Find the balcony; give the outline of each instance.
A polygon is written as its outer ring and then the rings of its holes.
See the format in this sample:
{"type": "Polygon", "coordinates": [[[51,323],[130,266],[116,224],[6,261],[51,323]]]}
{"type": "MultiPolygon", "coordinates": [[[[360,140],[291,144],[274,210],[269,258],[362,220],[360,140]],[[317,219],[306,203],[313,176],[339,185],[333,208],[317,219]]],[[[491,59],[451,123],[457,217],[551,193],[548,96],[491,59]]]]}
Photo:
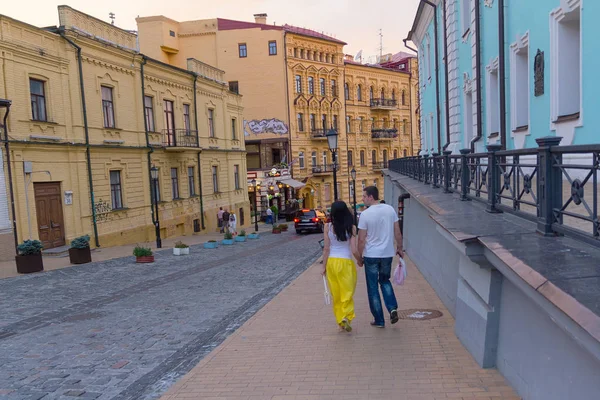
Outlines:
{"type": "Polygon", "coordinates": [[[392,140],[398,137],[398,130],[395,128],[374,128],[371,130],[372,134],[371,136],[373,140],[392,140]]]}
{"type": "Polygon", "coordinates": [[[311,129],[311,138],[317,140],[326,140],[326,133],[329,131],[326,129],[311,129]]]}
{"type": "Polygon", "coordinates": [[[163,129],[163,146],[166,148],[198,148],[199,146],[198,142],[197,131],[193,130],[179,129],[163,129]]]}
{"type": "Polygon", "coordinates": [[[382,162],[376,162],[372,164],[372,168],[374,171],[378,171],[383,169],[387,169],[388,167],[388,162],[386,161],[382,162]]]}
{"type": "Polygon", "coordinates": [[[370,103],[371,109],[378,110],[393,110],[397,108],[397,100],[393,99],[371,99],[370,103]]]}
{"type": "Polygon", "coordinates": [[[337,166],[333,164],[325,164],[327,165],[315,166],[312,167],[312,171],[313,175],[324,175],[333,173],[335,167],[336,171],[339,171],[339,163],[337,166]]]}

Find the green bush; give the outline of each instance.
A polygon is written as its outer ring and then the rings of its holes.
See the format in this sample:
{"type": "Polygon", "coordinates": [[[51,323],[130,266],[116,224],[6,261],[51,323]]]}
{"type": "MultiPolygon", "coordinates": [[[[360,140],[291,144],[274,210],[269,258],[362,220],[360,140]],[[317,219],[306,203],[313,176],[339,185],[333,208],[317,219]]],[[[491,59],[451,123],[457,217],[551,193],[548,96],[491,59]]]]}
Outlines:
{"type": "Polygon", "coordinates": [[[40,254],[43,249],[43,247],[42,243],[38,240],[25,240],[23,243],[18,245],[18,251],[20,255],[35,255],[40,254]]]}
{"type": "Polygon", "coordinates": [[[279,211],[278,207],[275,205],[271,206],[270,208],[274,215],[277,215],[279,211]]]}
{"type": "Polygon", "coordinates": [[[136,246],[133,251],[133,255],[137,257],[153,256],[153,253],[151,249],[152,248],[148,248],[140,246],[136,246]]]}
{"type": "Polygon", "coordinates": [[[90,247],[89,243],[90,241],[90,237],[89,235],[85,235],[76,238],[71,241],[71,248],[80,249],[85,249],[90,247]]]}
{"type": "Polygon", "coordinates": [[[245,230],[241,230],[241,233],[240,231],[239,236],[243,236],[242,237],[246,236],[246,232],[245,230]]]}
{"type": "Polygon", "coordinates": [[[217,241],[215,240],[208,240],[209,243],[214,243],[217,241]]]}
{"type": "Polygon", "coordinates": [[[233,239],[233,235],[229,232],[227,232],[226,234],[225,232],[224,238],[225,240],[229,240],[233,239]]]}
{"type": "Polygon", "coordinates": [[[180,241],[176,242],[174,247],[177,248],[188,248],[190,247],[186,244],[180,241]]]}

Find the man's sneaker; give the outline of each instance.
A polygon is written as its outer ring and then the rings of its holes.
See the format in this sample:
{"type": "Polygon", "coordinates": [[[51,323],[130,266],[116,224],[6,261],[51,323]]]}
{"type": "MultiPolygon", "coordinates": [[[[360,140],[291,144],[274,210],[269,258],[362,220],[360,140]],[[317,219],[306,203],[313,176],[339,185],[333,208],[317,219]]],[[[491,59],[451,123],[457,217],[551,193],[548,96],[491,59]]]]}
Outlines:
{"type": "Polygon", "coordinates": [[[385,325],[378,324],[374,321],[371,321],[370,324],[371,326],[379,328],[385,328],[385,325]]]}
{"type": "Polygon", "coordinates": [[[351,332],[352,330],[352,328],[349,321],[345,318],[344,318],[340,324],[346,332],[351,332]]]}
{"type": "Polygon", "coordinates": [[[390,316],[391,324],[393,324],[397,323],[399,319],[397,310],[395,309],[390,312],[390,316]]]}

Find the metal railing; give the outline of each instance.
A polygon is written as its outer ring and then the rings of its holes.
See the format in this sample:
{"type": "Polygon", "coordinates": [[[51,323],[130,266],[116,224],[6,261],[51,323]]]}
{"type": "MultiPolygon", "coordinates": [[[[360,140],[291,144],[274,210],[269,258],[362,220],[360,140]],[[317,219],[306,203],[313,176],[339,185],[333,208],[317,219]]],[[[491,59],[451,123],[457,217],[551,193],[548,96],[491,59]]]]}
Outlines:
{"type": "Polygon", "coordinates": [[[318,174],[333,173],[335,167],[336,171],[340,170],[339,164],[335,165],[336,164],[327,164],[325,165],[321,165],[313,166],[312,169],[312,173],[314,174],[318,174]]]}
{"type": "Polygon", "coordinates": [[[374,108],[381,107],[396,107],[397,105],[397,100],[391,99],[373,99],[371,100],[370,101],[370,106],[374,108]]]}
{"type": "Polygon", "coordinates": [[[196,130],[178,129],[163,129],[163,147],[199,147],[197,131],[196,130]]]}
{"type": "Polygon", "coordinates": [[[383,162],[376,162],[372,163],[372,169],[375,170],[380,170],[388,168],[389,162],[385,161],[383,162]]]}
{"type": "Polygon", "coordinates": [[[471,154],[469,149],[461,150],[461,155],[451,155],[449,151],[441,155],[437,154],[396,159],[389,162],[389,170],[396,172],[445,191],[459,194],[463,201],[473,200],[485,203],[487,211],[492,213],[509,212],[536,222],[538,232],[548,236],[563,234],[600,246],[600,222],[598,218],[600,161],[600,145],[559,146],[561,137],[544,137],[536,140],[538,148],[502,151],[498,145],[489,145],[487,153],[471,154]]]}
{"type": "Polygon", "coordinates": [[[373,128],[371,131],[371,135],[372,139],[393,139],[398,137],[398,130],[394,128],[373,128]]]}
{"type": "Polygon", "coordinates": [[[311,129],[311,137],[315,139],[326,139],[326,134],[328,130],[324,129],[311,129]]]}

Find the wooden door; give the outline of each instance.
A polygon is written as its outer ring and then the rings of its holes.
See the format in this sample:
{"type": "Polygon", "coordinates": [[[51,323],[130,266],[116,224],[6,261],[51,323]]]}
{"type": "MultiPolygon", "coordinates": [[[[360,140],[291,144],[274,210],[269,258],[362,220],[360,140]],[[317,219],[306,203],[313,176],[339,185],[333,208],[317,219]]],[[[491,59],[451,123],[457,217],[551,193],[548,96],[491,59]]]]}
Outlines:
{"type": "Polygon", "coordinates": [[[49,183],[34,183],[34,187],[36,208],[39,237],[45,249],[59,247],[65,245],[65,234],[64,225],[60,183],[58,182],[53,182],[49,183]]]}

